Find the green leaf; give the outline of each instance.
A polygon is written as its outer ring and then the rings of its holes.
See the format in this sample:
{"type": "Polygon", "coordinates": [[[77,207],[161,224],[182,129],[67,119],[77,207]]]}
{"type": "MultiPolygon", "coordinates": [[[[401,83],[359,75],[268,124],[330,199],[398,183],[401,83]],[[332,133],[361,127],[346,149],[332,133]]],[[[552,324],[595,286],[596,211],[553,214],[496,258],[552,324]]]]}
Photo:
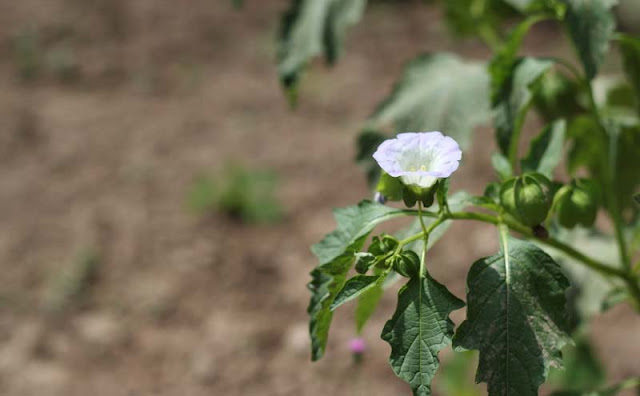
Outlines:
{"type": "Polygon", "coordinates": [[[505,156],[496,152],[492,154],[491,160],[492,165],[497,174],[501,180],[507,180],[513,176],[513,171],[511,165],[508,160],[505,156]]]}
{"type": "Polygon", "coordinates": [[[381,284],[384,279],[384,276],[377,276],[357,275],[347,281],[343,287],[336,296],[330,307],[332,311],[343,304],[356,298],[377,284],[381,284]]]}
{"type": "Polygon", "coordinates": [[[534,104],[537,111],[547,123],[551,122],[560,118],[565,118],[570,119],[577,115],[586,111],[584,105],[587,101],[584,89],[581,85],[571,77],[557,69],[553,69],[543,75],[539,82],[535,84],[534,91],[534,104]]]}
{"type": "Polygon", "coordinates": [[[364,129],[357,138],[357,144],[356,142],[357,149],[356,162],[364,166],[367,176],[367,180],[370,186],[375,186],[378,181],[381,172],[379,166],[372,156],[378,147],[387,137],[378,131],[370,129],[364,129]]]}
{"type": "Polygon", "coordinates": [[[535,11],[550,12],[559,17],[563,15],[565,8],[563,4],[561,4],[559,0],[503,0],[507,3],[513,7],[521,12],[533,12],[535,11]]]}
{"type": "Polygon", "coordinates": [[[312,280],[307,286],[311,294],[311,298],[307,311],[310,317],[309,332],[310,330],[312,360],[315,361],[319,359],[323,356],[328,338],[328,334],[333,314],[330,309],[330,305],[337,294],[342,288],[346,280],[346,275],[351,266],[351,261],[346,256],[323,267],[315,268],[311,273],[312,280]]]}
{"type": "Polygon", "coordinates": [[[425,396],[431,394],[431,382],[439,365],[438,352],[450,344],[454,325],[449,318],[450,312],[462,308],[465,304],[453,295],[442,285],[426,274],[424,278],[413,278],[399,291],[397,308],[392,318],[385,325],[380,337],[391,345],[390,363],[395,373],[410,384],[415,396],[425,396]]]}
{"type": "Polygon", "coordinates": [[[375,311],[384,292],[383,286],[379,284],[374,284],[374,286],[368,289],[359,296],[355,312],[356,330],[359,335],[371,316],[375,311]]]}
{"type": "Polygon", "coordinates": [[[490,112],[488,100],[489,79],[483,64],[478,62],[466,62],[453,54],[442,53],[438,54],[422,54],[407,65],[401,78],[395,85],[390,96],[380,104],[368,122],[370,127],[379,130],[390,125],[393,130],[406,131],[441,131],[457,140],[464,147],[468,145],[470,134],[474,127],[484,123],[490,119],[490,112]]]}
{"type": "Polygon", "coordinates": [[[637,99],[640,99],[640,39],[632,36],[620,34],[620,49],[622,54],[624,69],[628,79],[635,91],[637,99]]]}
{"type": "MultiPolygon", "coordinates": [[[[610,196],[618,200],[616,206],[622,210],[630,209],[635,212],[637,208],[633,201],[633,197],[640,185],[640,174],[637,170],[637,159],[640,155],[640,125],[627,126],[618,124],[609,119],[604,132],[595,119],[589,116],[577,117],[571,124],[568,133],[573,140],[573,144],[568,157],[568,167],[571,174],[578,172],[580,168],[586,168],[597,183],[605,188],[611,188],[616,192],[610,196]]],[[[612,203],[607,201],[609,197],[605,193],[605,206],[610,208],[612,203]]]]}
{"type": "Polygon", "coordinates": [[[312,246],[312,250],[319,260],[319,266],[311,272],[312,280],[308,286],[311,296],[308,312],[310,316],[310,328],[312,359],[317,360],[322,357],[328,338],[328,334],[333,314],[330,308],[337,294],[342,288],[346,280],[346,276],[355,261],[356,253],[361,250],[368,235],[377,224],[383,221],[406,214],[403,210],[392,208],[368,201],[364,201],[357,205],[335,210],[334,214],[338,224],[337,229],[324,237],[322,241],[312,246]]]}
{"type": "Polygon", "coordinates": [[[539,386],[544,382],[550,365],[560,366],[561,362],[559,350],[570,340],[565,331],[567,327],[564,308],[566,302],[565,293],[570,284],[552,258],[533,244],[509,237],[502,231],[502,251],[497,255],[476,261],[470,269],[467,280],[467,319],[460,325],[453,341],[455,349],[476,349],[480,351],[480,359],[475,381],[488,383],[489,395],[504,395],[537,396],[539,386]]]}
{"type": "Polygon", "coordinates": [[[516,156],[509,150],[517,149],[517,145],[512,143],[512,140],[517,139],[525,119],[526,112],[532,100],[533,96],[531,90],[531,86],[553,65],[553,61],[530,58],[522,58],[513,65],[508,74],[508,78],[504,80],[499,89],[499,93],[496,97],[494,104],[495,114],[495,121],[498,145],[502,153],[511,159],[516,156]]]}
{"type": "Polygon", "coordinates": [[[242,8],[244,4],[244,0],[231,0],[232,5],[237,9],[238,9],[242,8]]]}
{"type": "Polygon", "coordinates": [[[537,172],[541,173],[551,179],[555,169],[563,157],[563,147],[566,128],[566,120],[559,120],[546,126],[541,133],[532,140],[530,146],[528,154],[521,161],[521,167],[523,172],[537,172]]]}
{"type": "MultiPolygon", "coordinates": [[[[517,60],[517,55],[523,39],[532,26],[545,18],[541,16],[532,16],[519,24],[510,34],[506,42],[498,51],[489,64],[489,71],[491,78],[491,99],[493,106],[500,101],[501,93],[506,82],[510,79],[513,72],[513,68],[517,60]]],[[[532,1],[527,0],[528,4],[532,1]]]]}
{"type": "Polygon", "coordinates": [[[600,66],[603,62],[609,47],[609,42],[615,30],[615,19],[611,9],[617,2],[617,0],[563,0],[567,5],[566,20],[565,20],[569,35],[575,46],[579,57],[589,80],[593,79],[596,75],[600,66]]]}
{"type": "Polygon", "coordinates": [[[437,200],[439,208],[439,212],[450,209],[448,207],[448,194],[450,186],[450,178],[446,178],[439,181],[438,180],[436,195],[437,200]]]}
{"type": "Polygon", "coordinates": [[[390,176],[390,175],[382,170],[381,174],[380,179],[377,185],[376,190],[379,192],[389,200],[392,201],[401,201],[403,198],[403,192],[404,186],[399,178],[390,176]]]}
{"type": "Polygon", "coordinates": [[[356,252],[360,250],[367,236],[376,225],[384,221],[397,217],[407,215],[407,210],[394,208],[365,200],[356,205],[334,210],[334,215],[338,224],[336,230],[327,235],[318,243],[312,246],[312,252],[319,258],[319,266],[323,266],[328,264],[347,253],[356,252]]]}
{"type": "Polygon", "coordinates": [[[340,53],[346,30],[360,20],[367,0],[291,0],[289,9],[282,17],[279,39],[278,64],[278,69],[281,81],[284,86],[294,98],[298,82],[302,71],[312,58],[323,53],[329,63],[334,62],[340,53]]]}

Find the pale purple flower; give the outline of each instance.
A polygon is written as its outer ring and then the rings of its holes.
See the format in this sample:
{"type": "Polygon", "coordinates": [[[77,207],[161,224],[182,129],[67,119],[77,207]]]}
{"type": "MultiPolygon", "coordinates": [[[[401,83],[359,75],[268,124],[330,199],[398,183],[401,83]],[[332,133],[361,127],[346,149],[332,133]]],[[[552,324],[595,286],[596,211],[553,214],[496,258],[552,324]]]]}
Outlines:
{"type": "Polygon", "coordinates": [[[398,134],[396,138],[389,139],[380,144],[373,157],[384,171],[393,177],[399,177],[406,186],[416,186],[422,188],[429,188],[440,178],[447,178],[458,168],[462,153],[457,142],[450,137],[444,135],[440,132],[422,132],[416,133],[411,132],[398,134]]]}
{"type": "Polygon", "coordinates": [[[354,354],[363,354],[366,349],[366,345],[364,339],[360,338],[354,338],[349,341],[349,347],[350,351],[354,354]]]}

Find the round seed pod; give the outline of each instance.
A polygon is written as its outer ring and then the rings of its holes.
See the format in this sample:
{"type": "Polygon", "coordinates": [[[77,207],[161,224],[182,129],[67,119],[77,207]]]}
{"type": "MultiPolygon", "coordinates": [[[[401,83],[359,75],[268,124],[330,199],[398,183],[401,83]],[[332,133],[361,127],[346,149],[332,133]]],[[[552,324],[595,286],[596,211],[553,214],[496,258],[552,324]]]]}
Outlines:
{"type": "Polygon", "coordinates": [[[584,179],[578,179],[573,181],[570,185],[563,186],[558,192],[554,204],[555,209],[558,221],[561,226],[568,228],[573,228],[577,225],[588,227],[592,226],[595,221],[599,204],[598,193],[597,187],[592,181],[584,179]]]}
{"type": "Polygon", "coordinates": [[[501,187],[500,194],[500,201],[502,206],[508,213],[527,226],[532,227],[541,223],[545,220],[551,206],[553,196],[552,191],[552,184],[546,177],[538,173],[527,173],[523,175],[506,181],[501,187]]]}

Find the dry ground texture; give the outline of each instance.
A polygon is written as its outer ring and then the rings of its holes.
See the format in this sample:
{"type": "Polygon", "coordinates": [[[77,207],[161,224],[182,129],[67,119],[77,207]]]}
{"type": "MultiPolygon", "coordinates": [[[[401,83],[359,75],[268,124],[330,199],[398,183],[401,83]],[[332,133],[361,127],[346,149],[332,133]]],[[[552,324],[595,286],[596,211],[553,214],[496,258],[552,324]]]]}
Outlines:
{"type": "MultiPolygon", "coordinates": [[[[333,228],[332,207],[349,205],[369,195],[362,171],[353,163],[355,133],[378,100],[385,96],[404,63],[421,50],[449,50],[485,59],[490,55],[475,41],[454,41],[447,33],[438,11],[413,1],[374,5],[349,39],[347,56],[332,71],[319,64],[304,79],[299,110],[290,112],[279,88],[273,60],[277,19],[288,3],[283,0],[248,1],[244,10],[236,11],[224,0],[1,0],[0,13],[0,394],[13,396],[236,395],[408,395],[408,387],[392,373],[387,363],[389,348],[378,335],[394,308],[395,295],[387,295],[365,335],[371,349],[363,366],[355,367],[345,346],[354,331],[348,307],[336,316],[326,357],[315,365],[309,362],[306,316],[308,272],[316,262],[307,247],[333,228]],[[196,174],[218,170],[228,160],[277,171],[281,181],[278,195],[285,207],[285,220],[274,226],[248,226],[219,215],[197,217],[185,210],[185,196],[196,174]]],[[[456,225],[434,250],[431,260],[435,277],[463,297],[465,273],[472,260],[496,250],[493,230],[477,224],[456,225]]],[[[608,363],[612,380],[640,373],[640,319],[622,306],[596,320],[594,333],[600,354],[608,363]]],[[[488,129],[477,131],[476,143],[455,178],[454,187],[476,192],[492,177],[488,159],[493,146],[488,129]]],[[[526,43],[529,54],[568,51],[554,30],[544,26],[526,43]]]]}

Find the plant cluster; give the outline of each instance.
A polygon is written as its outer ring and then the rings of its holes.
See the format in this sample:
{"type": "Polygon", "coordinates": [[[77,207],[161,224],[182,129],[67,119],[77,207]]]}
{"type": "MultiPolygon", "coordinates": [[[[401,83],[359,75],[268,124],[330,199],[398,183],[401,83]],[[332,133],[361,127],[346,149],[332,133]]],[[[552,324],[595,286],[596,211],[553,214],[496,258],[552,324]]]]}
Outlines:
{"type": "MultiPolygon", "coordinates": [[[[479,350],[476,382],[486,382],[489,395],[537,395],[540,385],[546,382],[550,368],[563,366],[561,350],[567,345],[580,344],[590,316],[624,301],[640,309],[640,213],[638,203],[640,140],[640,38],[615,31],[614,0],[451,0],[439,2],[454,33],[479,37],[494,52],[490,62],[463,59],[452,53],[423,53],[409,63],[390,94],[366,121],[358,138],[359,158],[377,192],[376,199],[334,211],[338,228],[311,248],[320,262],[311,273],[309,309],[312,360],[319,360],[324,354],[334,310],[350,300],[357,300],[356,327],[359,333],[374,311],[387,285],[402,280],[396,311],[383,328],[380,337],[391,345],[390,365],[396,374],[410,385],[415,395],[431,395],[431,383],[439,365],[438,352],[452,344],[455,351],[479,350]],[[453,221],[478,221],[496,227],[500,244],[495,255],[478,259],[469,267],[465,302],[432,277],[429,267],[447,264],[430,261],[428,251],[453,221]],[[497,178],[482,194],[449,193],[449,177],[457,168],[461,150],[468,148],[474,127],[493,121],[498,150],[491,159],[497,178]],[[579,65],[557,56],[518,56],[522,42],[533,26],[543,23],[560,25],[575,49],[579,65]],[[534,109],[545,124],[524,153],[519,151],[525,118],[534,109]],[[378,224],[400,217],[415,219],[398,235],[374,234],[378,224]],[[605,58],[619,54],[625,75],[602,78],[597,76],[605,58]],[[466,305],[466,319],[456,327],[448,315],[466,305]],[[402,208],[386,205],[387,200],[403,202],[402,208]],[[439,133],[395,133],[412,131],[442,131],[447,137],[439,133]]],[[[298,84],[311,59],[322,54],[330,64],[338,60],[348,28],[360,20],[367,0],[293,0],[283,19],[279,39],[279,74],[290,100],[295,103],[298,84]]],[[[564,394],[616,394],[621,388],[639,385],[637,377],[605,389],[601,383],[563,390],[564,394]]]]}

